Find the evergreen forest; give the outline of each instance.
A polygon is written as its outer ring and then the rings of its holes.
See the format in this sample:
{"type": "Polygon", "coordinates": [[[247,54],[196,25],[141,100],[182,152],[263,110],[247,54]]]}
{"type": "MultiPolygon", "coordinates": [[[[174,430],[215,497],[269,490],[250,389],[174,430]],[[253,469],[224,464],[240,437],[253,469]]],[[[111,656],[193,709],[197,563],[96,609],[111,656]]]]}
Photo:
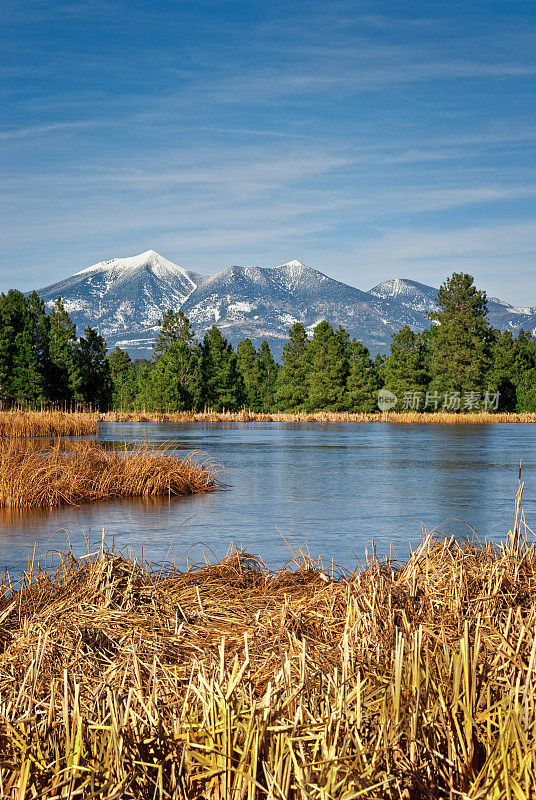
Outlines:
{"type": "Polygon", "coordinates": [[[277,364],[266,341],[257,348],[247,338],[234,349],[215,325],[198,341],[188,319],[179,311],[167,310],[160,322],[152,359],[133,359],[117,347],[108,354],[105,339],[89,326],[79,338],[60,297],[50,310],[34,291],[27,296],[14,289],[0,296],[0,402],[2,407],[87,406],[102,410],[113,409],[174,412],[184,410],[237,410],[244,407],[257,412],[291,411],[378,412],[378,393],[382,388],[393,410],[460,411],[469,410],[536,411],[536,337],[528,332],[501,332],[488,324],[486,293],[476,288],[472,276],[456,272],[438,289],[437,310],[429,314],[430,327],[418,333],[406,326],[392,336],[390,353],[372,358],[368,349],[342,329],[322,320],[310,333],[298,322],[290,328],[281,364],[277,364]]]}

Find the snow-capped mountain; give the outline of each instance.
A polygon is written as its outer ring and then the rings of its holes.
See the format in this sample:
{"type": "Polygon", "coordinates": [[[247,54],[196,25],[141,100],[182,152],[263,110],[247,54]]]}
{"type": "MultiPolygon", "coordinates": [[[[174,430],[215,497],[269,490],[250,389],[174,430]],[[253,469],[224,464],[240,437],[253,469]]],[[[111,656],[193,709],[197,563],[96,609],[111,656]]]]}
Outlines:
{"type": "Polygon", "coordinates": [[[216,324],[230,341],[236,343],[247,336],[257,345],[267,339],[275,354],[280,355],[291,325],[300,321],[310,333],[321,320],[326,319],[336,326],[341,324],[350,334],[364,341],[375,353],[385,348],[392,333],[405,324],[420,328],[423,323],[422,315],[395,302],[379,299],[365,292],[330,278],[298,261],[292,261],[274,268],[232,266],[202,280],[185,302],[182,308],[197,331],[203,331],[216,324]]]}
{"type": "Polygon", "coordinates": [[[60,295],[67,311],[76,324],[79,336],[87,325],[95,326],[101,335],[105,336],[111,347],[122,341],[122,347],[137,354],[138,349],[146,356],[151,352],[159,320],[169,307],[178,309],[195,289],[202,277],[169,261],[154,251],[150,250],[137,256],[125,258],[116,258],[93,265],[64,280],[38,290],[39,294],[50,308],[60,295]]]}
{"type": "MultiPolygon", "coordinates": [[[[411,309],[425,313],[436,310],[437,289],[433,287],[407,279],[397,278],[379,284],[370,290],[371,294],[386,299],[392,299],[411,309]]],[[[488,311],[488,320],[491,325],[502,330],[510,330],[514,333],[522,329],[536,334],[536,307],[515,307],[505,301],[493,297],[488,299],[487,303],[488,311]]]]}
{"type": "Polygon", "coordinates": [[[428,312],[436,308],[437,289],[421,283],[407,279],[397,278],[380,283],[371,289],[370,293],[380,298],[395,300],[406,306],[424,313],[428,312]]]}
{"type": "MultiPolygon", "coordinates": [[[[234,345],[248,336],[257,346],[266,338],[276,357],[280,357],[290,326],[299,320],[309,332],[323,319],[345,328],[350,335],[363,341],[373,353],[388,351],[391,334],[407,324],[417,331],[431,324],[425,314],[435,307],[437,289],[417,282],[399,278],[379,284],[367,292],[335,280],[295,260],[276,267],[232,266],[211,275],[201,275],[182,268],[151,250],[137,256],[103,261],[79,272],[71,277],[37,291],[50,308],[60,295],[80,334],[87,325],[94,326],[107,339],[110,349],[117,345],[135,357],[150,357],[161,317],[168,308],[181,309],[189,318],[199,338],[215,323],[234,345]]],[[[518,309],[495,299],[489,303],[491,323],[501,328],[536,330],[536,308],[518,309]]]]}

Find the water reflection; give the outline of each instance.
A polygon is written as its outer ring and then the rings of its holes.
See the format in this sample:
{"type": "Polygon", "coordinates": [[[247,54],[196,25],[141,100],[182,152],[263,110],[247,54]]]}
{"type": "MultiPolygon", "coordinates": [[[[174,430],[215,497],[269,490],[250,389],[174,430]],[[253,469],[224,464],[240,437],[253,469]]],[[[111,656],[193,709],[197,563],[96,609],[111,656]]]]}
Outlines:
{"type": "Polygon", "coordinates": [[[464,536],[467,530],[459,519],[474,527],[480,536],[499,541],[511,526],[519,463],[522,458],[526,488],[525,508],[529,521],[536,519],[536,425],[350,425],[234,423],[217,424],[127,424],[103,426],[98,439],[114,444],[143,440],[157,447],[170,446],[181,456],[194,450],[206,452],[226,466],[222,477],[229,491],[177,499],[112,501],[22,515],[4,512],[0,516],[0,564],[19,572],[37,540],[37,553],[63,547],[67,530],[75,553],[85,550],[85,535],[99,541],[103,528],[115,536],[116,547],[130,546],[137,556],[143,551],[151,561],[163,560],[172,542],[171,556],[179,557],[187,551],[199,559],[204,552],[221,558],[232,541],[274,564],[282,564],[290,555],[285,539],[293,549],[307,544],[313,555],[351,567],[374,538],[378,552],[388,552],[391,541],[400,557],[406,557],[410,543],[419,541],[422,523],[464,536]]]}

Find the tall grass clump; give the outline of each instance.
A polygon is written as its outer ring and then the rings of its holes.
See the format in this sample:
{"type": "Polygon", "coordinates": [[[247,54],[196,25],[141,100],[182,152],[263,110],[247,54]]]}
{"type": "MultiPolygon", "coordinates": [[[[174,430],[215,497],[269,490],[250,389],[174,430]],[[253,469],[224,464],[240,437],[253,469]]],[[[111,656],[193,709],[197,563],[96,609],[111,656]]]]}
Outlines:
{"type": "Polygon", "coordinates": [[[56,570],[31,566],[18,584],[5,577],[0,603],[0,794],[7,798],[79,798],[275,800],[417,800],[460,799],[534,800],[536,796],[536,553],[517,505],[515,527],[502,546],[427,536],[406,563],[370,558],[352,574],[326,575],[307,554],[300,554],[284,569],[274,572],[244,553],[231,552],[220,564],[152,570],[146,565],[100,549],[79,560],[64,554],[56,570]]]}
{"type": "Polygon", "coordinates": [[[216,465],[194,454],[182,459],[162,450],[152,451],[147,444],[139,444],[133,448],[111,449],[101,442],[65,442],[58,440],[54,445],[44,449],[38,449],[33,442],[22,442],[18,440],[0,440],[0,507],[19,510],[57,507],[64,504],[75,504],[95,500],[104,500],[128,496],[137,497],[177,496],[209,491],[216,488],[216,465]]]}
{"type": "Polygon", "coordinates": [[[0,410],[0,437],[45,437],[91,435],[98,432],[99,414],[88,411],[34,410],[14,409],[14,410],[0,410]]]}

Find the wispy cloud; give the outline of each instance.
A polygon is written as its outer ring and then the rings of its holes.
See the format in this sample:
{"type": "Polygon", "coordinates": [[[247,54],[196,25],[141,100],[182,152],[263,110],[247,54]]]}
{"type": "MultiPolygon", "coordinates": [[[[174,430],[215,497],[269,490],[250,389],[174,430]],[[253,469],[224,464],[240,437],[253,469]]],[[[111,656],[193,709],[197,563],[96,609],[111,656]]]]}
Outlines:
{"type": "Polygon", "coordinates": [[[5,289],[16,276],[29,287],[45,281],[33,279],[41,270],[49,281],[106,257],[154,247],[193,269],[210,270],[230,262],[277,263],[296,255],[331,274],[362,286],[394,274],[425,279],[427,270],[439,280],[462,263],[509,287],[513,278],[500,278],[507,268],[521,281],[530,265],[528,224],[534,199],[533,147],[536,131],[530,105],[536,72],[531,20],[524,14],[440,0],[415,13],[415,5],[346,0],[301,2],[231,3],[215,0],[148,5],[136,0],[29,0],[25,5],[8,0],[3,13],[14,22],[5,43],[8,54],[4,124],[0,137],[6,156],[3,179],[5,272],[0,277],[5,289]]]}
{"type": "Polygon", "coordinates": [[[473,226],[447,230],[421,230],[414,228],[390,230],[354,251],[354,263],[364,265],[373,274],[395,276],[407,276],[437,286],[452,270],[467,271],[476,276],[478,283],[492,294],[501,295],[506,299],[519,304],[536,303],[536,291],[533,297],[527,297],[527,288],[508,280],[512,264],[516,264],[516,271],[527,276],[534,273],[534,254],[536,250],[536,219],[525,223],[473,226]]]}
{"type": "Polygon", "coordinates": [[[25,127],[0,130],[0,141],[6,141],[37,137],[58,132],[65,132],[93,128],[97,126],[105,124],[103,121],[89,120],[81,120],[77,121],[60,122],[43,125],[36,125],[25,127]]]}

